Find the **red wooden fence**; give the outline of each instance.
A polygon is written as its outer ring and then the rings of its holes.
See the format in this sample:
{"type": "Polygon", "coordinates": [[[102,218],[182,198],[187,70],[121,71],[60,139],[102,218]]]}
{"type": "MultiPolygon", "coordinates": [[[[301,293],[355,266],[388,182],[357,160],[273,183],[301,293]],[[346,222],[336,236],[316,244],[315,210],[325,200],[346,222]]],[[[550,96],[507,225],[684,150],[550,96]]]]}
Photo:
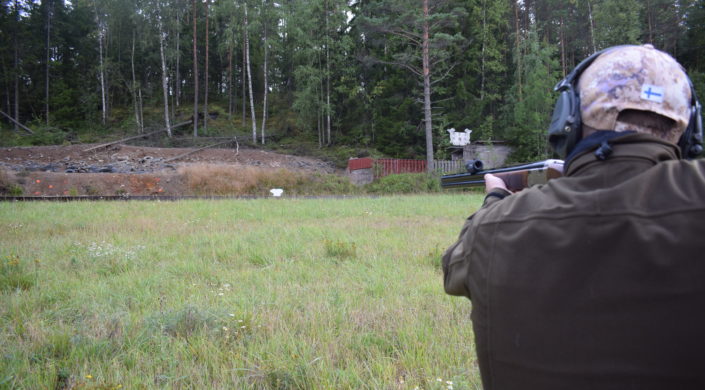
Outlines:
{"type": "Polygon", "coordinates": [[[396,159],[378,159],[375,161],[378,168],[375,171],[377,177],[383,177],[391,174],[410,173],[421,173],[426,172],[426,160],[396,159]]]}
{"type": "MultiPolygon", "coordinates": [[[[353,171],[361,169],[373,169],[375,177],[383,177],[391,174],[410,173],[422,173],[426,172],[426,160],[396,159],[384,159],[358,158],[348,160],[348,171],[353,171]]],[[[464,172],[465,169],[462,161],[434,160],[434,171],[438,174],[444,174],[464,172]]]]}
{"type": "Polygon", "coordinates": [[[348,160],[348,170],[351,171],[362,169],[369,169],[373,167],[374,161],[372,158],[354,158],[356,159],[352,159],[348,160]]]}

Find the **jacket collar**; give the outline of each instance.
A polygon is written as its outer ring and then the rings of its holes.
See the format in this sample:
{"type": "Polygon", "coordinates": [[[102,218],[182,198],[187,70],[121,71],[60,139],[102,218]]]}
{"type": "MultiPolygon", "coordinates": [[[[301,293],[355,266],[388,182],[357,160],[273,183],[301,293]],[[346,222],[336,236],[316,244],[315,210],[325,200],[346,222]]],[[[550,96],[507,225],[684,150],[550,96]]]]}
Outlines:
{"type": "Polygon", "coordinates": [[[680,150],[676,145],[647,134],[632,132],[619,133],[611,131],[599,131],[580,141],[573,152],[566,161],[565,176],[573,176],[587,166],[598,163],[607,162],[611,160],[638,159],[654,165],[662,161],[681,159],[680,150]]]}

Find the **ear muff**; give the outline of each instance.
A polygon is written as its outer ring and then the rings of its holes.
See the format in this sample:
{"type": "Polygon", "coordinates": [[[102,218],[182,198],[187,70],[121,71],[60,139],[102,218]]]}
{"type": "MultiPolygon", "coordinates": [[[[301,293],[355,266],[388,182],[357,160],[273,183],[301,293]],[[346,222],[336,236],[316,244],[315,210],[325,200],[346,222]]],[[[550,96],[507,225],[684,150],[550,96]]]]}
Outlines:
{"type": "Polygon", "coordinates": [[[691,114],[688,125],[679,140],[678,145],[681,150],[682,157],[686,159],[694,159],[703,152],[703,139],[702,110],[700,102],[698,101],[696,93],[692,83],[688,80],[690,84],[691,88],[692,103],[691,108],[691,114]]]}
{"type": "Polygon", "coordinates": [[[566,157],[575,145],[582,137],[582,129],[579,108],[579,97],[570,84],[567,84],[562,87],[558,86],[556,90],[560,90],[560,94],[554,108],[549,129],[549,142],[554,151],[562,158],[566,157]]]}
{"type": "Polygon", "coordinates": [[[584,70],[598,57],[607,51],[616,49],[623,46],[616,46],[595,53],[582,61],[561,81],[554,87],[554,91],[561,92],[555,105],[550,125],[548,131],[550,145],[559,157],[565,159],[582,137],[582,124],[580,112],[580,98],[576,88],[577,82],[584,70]]]}

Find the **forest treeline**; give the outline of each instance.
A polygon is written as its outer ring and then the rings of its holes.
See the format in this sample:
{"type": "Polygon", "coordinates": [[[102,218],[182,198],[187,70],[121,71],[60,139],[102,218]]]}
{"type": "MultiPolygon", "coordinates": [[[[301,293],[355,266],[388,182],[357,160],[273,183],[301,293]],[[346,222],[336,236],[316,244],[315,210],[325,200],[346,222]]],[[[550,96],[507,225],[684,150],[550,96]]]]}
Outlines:
{"type": "MultiPolygon", "coordinates": [[[[555,98],[551,88],[582,59],[600,49],[624,43],[650,43],[676,57],[686,68],[699,91],[705,91],[705,0],[71,0],[0,0],[0,94],[5,132],[15,127],[11,120],[67,131],[94,126],[128,126],[137,133],[158,125],[170,129],[175,123],[218,108],[240,134],[246,131],[257,142],[265,143],[270,134],[315,139],[321,147],[346,144],[373,148],[389,156],[404,158],[442,158],[447,152],[447,128],[472,129],[472,139],[506,140],[516,147],[515,160],[529,160],[547,155],[545,132],[555,98]]],[[[188,132],[194,136],[209,134],[207,116],[188,132]]]]}

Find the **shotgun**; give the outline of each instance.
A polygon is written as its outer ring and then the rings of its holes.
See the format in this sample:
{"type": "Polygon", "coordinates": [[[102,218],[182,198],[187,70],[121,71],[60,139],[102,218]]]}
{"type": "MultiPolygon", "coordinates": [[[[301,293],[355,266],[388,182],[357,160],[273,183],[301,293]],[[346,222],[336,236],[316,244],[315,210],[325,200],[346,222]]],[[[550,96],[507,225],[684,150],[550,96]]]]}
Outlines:
{"type": "Polygon", "coordinates": [[[484,174],[492,174],[503,179],[510,191],[515,192],[537,184],[545,184],[548,180],[561,177],[563,173],[563,166],[564,162],[561,160],[551,159],[532,163],[487,170],[483,170],[484,164],[479,160],[469,160],[465,165],[468,172],[459,174],[445,175],[441,177],[441,188],[468,188],[481,186],[485,185],[484,174]]]}

